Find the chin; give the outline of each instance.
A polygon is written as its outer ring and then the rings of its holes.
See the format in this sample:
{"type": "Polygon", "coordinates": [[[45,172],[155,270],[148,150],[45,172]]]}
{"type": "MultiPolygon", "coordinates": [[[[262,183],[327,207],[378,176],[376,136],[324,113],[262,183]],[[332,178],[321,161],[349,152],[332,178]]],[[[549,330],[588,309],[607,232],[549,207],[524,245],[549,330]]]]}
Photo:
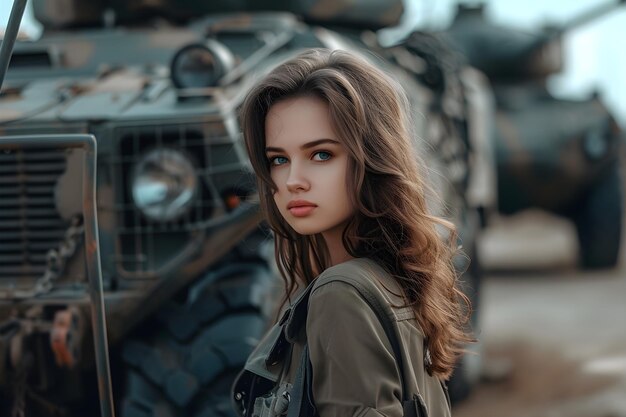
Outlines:
{"type": "Polygon", "coordinates": [[[318,228],[304,227],[294,227],[292,224],[292,227],[296,233],[306,236],[314,235],[315,234],[320,233],[320,231],[318,228]]]}
{"type": "Polygon", "coordinates": [[[312,224],[306,224],[307,222],[302,219],[299,221],[294,221],[289,223],[293,230],[298,234],[307,236],[317,234],[324,230],[318,225],[312,224]]]}

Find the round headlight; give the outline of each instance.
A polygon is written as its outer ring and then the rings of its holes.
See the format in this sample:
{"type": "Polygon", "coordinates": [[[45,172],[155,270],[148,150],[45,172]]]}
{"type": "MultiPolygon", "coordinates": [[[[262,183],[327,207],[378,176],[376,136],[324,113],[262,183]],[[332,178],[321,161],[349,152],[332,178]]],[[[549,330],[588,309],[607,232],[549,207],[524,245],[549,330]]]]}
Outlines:
{"type": "Polygon", "coordinates": [[[172,149],[156,149],[148,153],[138,162],[133,171],[132,180],[132,195],[135,204],[145,216],[152,220],[161,221],[173,220],[187,212],[193,203],[198,187],[198,180],[191,162],[187,157],[180,152],[172,149]]]}
{"type": "Polygon", "coordinates": [[[171,77],[172,81],[177,88],[202,88],[215,86],[222,77],[234,68],[235,59],[229,49],[219,42],[212,39],[208,39],[202,44],[191,44],[184,47],[177,52],[174,57],[171,64],[171,77]]]}

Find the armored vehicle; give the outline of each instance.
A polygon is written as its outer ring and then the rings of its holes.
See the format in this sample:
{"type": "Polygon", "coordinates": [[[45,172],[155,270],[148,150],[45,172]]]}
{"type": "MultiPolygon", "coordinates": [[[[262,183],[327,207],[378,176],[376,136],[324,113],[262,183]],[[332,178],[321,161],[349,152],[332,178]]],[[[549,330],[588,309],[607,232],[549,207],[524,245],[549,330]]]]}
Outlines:
{"type": "Polygon", "coordinates": [[[444,34],[471,65],[486,74],[493,87],[497,109],[493,141],[497,171],[498,206],[501,213],[511,214],[527,208],[539,208],[570,218],[576,226],[580,249],[580,265],[586,268],[613,267],[618,259],[623,218],[622,180],[618,163],[625,136],[598,94],[584,100],[567,100],[555,98],[547,89],[547,79],[563,70],[563,52],[562,41],[564,34],[615,9],[626,2],[620,0],[598,6],[562,25],[550,27],[539,33],[529,33],[492,23],[486,17],[485,4],[473,5],[460,4],[456,17],[444,34]]]}
{"type": "MultiPolygon", "coordinates": [[[[310,47],[348,49],[366,57],[394,76],[405,87],[414,111],[416,145],[437,175],[432,175],[445,203],[432,208],[457,222],[465,251],[473,256],[478,219],[467,198],[468,184],[472,183],[472,133],[481,116],[468,116],[463,90],[473,85],[469,78],[461,82],[456,72],[442,72],[438,61],[427,61],[417,37],[387,49],[378,44],[374,30],[397,23],[403,10],[401,1],[334,2],[332,8],[324,2],[129,1],[32,0],[34,15],[44,26],[43,36],[35,41],[17,43],[0,97],[0,136],[51,135],[92,134],[97,140],[97,209],[104,293],[116,409],[121,416],[230,416],[232,412],[228,391],[233,378],[272,319],[276,296],[282,292],[272,266],[272,238],[261,222],[252,174],[242,147],[237,111],[250,86],[277,64],[310,47]],[[427,73],[441,73],[440,83],[428,81],[427,73]]],[[[96,378],[91,343],[84,254],[92,249],[84,244],[80,184],[82,176],[80,149],[60,149],[40,136],[41,145],[0,153],[0,415],[94,415],[97,407],[96,378]]],[[[456,262],[470,296],[477,304],[478,264],[460,256],[456,262]]],[[[472,358],[460,362],[452,394],[465,392],[476,374],[472,358]]]]}

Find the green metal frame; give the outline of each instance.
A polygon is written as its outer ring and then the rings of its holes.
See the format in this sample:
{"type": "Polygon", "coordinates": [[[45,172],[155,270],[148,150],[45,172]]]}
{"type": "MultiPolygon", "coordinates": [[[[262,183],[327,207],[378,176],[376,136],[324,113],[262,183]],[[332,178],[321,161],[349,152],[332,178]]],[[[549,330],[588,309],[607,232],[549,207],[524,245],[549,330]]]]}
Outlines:
{"type": "Polygon", "coordinates": [[[0,137],[0,151],[7,150],[22,150],[37,147],[44,147],[67,149],[72,148],[84,150],[82,186],[83,194],[82,206],[85,235],[85,252],[89,286],[89,291],[96,363],[101,413],[101,417],[114,417],[114,410],[108,348],[106,319],[104,306],[103,287],[99,246],[96,201],[96,181],[97,143],[94,135],[80,134],[70,135],[37,135],[0,137]]]}

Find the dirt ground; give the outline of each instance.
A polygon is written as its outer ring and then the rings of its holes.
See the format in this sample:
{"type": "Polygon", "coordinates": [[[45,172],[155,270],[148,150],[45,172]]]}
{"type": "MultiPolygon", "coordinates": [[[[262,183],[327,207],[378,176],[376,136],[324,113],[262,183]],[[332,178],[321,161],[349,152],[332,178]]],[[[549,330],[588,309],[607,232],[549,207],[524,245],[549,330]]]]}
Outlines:
{"type": "Polygon", "coordinates": [[[483,378],[468,399],[453,410],[454,417],[500,416],[517,417],[626,417],[626,268],[626,249],[622,252],[620,267],[608,271],[582,272],[576,268],[577,249],[573,227],[569,223],[538,212],[530,212],[512,218],[502,219],[487,230],[481,245],[481,253],[489,271],[483,283],[479,335],[483,343],[483,378]]]}

